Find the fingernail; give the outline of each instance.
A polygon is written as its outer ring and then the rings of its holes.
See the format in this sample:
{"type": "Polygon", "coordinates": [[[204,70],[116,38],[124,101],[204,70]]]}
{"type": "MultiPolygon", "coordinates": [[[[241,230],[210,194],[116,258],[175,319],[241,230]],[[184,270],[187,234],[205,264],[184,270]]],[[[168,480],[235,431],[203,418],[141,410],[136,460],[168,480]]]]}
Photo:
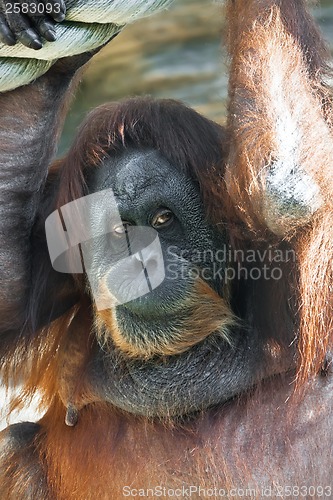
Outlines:
{"type": "Polygon", "coordinates": [[[62,22],[65,18],[65,13],[61,12],[59,13],[58,13],[53,16],[56,21],[58,22],[62,22]]]}
{"type": "Polygon", "coordinates": [[[10,34],[11,35],[7,34],[3,37],[3,43],[7,44],[5,45],[14,46],[16,43],[16,39],[10,34]]]}
{"type": "Polygon", "coordinates": [[[3,43],[7,45],[12,46],[16,44],[16,39],[12,33],[8,28],[4,26],[0,26],[0,29],[1,27],[3,31],[2,32],[0,35],[0,39],[2,42],[3,43]]]}
{"type": "Polygon", "coordinates": [[[46,40],[52,42],[56,40],[56,34],[54,30],[52,29],[47,29],[49,30],[45,31],[44,36],[46,40]]]}
{"type": "Polygon", "coordinates": [[[25,45],[35,50],[40,50],[42,47],[42,43],[38,36],[36,34],[32,29],[29,29],[24,32],[23,32],[19,38],[20,41],[25,45]]]}
{"type": "Polygon", "coordinates": [[[43,46],[41,41],[39,39],[35,38],[34,40],[31,40],[31,48],[33,48],[35,50],[40,50],[42,47],[43,46]]]}
{"type": "Polygon", "coordinates": [[[65,420],[65,424],[68,426],[72,427],[76,425],[78,422],[79,417],[79,413],[77,409],[73,405],[69,404],[67,408],[65,420]]]}

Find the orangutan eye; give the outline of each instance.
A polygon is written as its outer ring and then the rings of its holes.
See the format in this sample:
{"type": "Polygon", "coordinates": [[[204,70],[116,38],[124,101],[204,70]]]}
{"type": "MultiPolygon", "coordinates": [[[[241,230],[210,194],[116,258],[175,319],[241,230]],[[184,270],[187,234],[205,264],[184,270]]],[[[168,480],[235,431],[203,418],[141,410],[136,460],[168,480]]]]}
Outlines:
{"type": "Polygon", "coordinates": [[[170,210],[166,208],[162,208],[157,211],[152,218],[151,222],[151,226],[155,229],[158,229],[167,227],[173,223],[174,219],[174,215],[170,210]]]}
{"type": "Polygon", "coordinates": [[[113,234],[118,237],[123,237],[128,231],[128,227],[132,225],[128,222],[123,220],[122,224],[120,224],[114,227],[113,230],[113,234]]]}

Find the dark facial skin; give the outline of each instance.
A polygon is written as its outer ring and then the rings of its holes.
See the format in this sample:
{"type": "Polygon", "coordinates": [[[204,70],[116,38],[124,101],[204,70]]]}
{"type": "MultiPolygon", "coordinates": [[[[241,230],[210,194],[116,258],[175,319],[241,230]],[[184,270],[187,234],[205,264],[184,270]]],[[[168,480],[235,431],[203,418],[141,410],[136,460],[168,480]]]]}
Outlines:
{"type": "Polygon", "coordinates": [[[135,344],[137,337],[147,338],[147,342],[159,342],[162,336],[164,343],[172,343],[172,338],[177,335],[182,335],[182,325],[191,316],[194,304],[188,300],[200,274],[218,294],[222,295],[222,284],[213,274],[216,267],[222,272],[226,262],[213,262],[212,249],[222,248],[225,243],[225,236],[206,222],[198,188],[194,182],[186,177],[155,151],[130,151],[115,159],[108,160],[92,179],[90,189],[94,192],[111,188],[114,193],[117,205],[124,227],[120,221],[110,222],[109,218],[105,221],[102,210],[94,210],[91,214],[91,223],[94,228],[98,227],[101,234],[103,225],[107,224],[109,233],[105,236],[94,239],[89,245],[88,257],[85,261],[86,268],[90,268],[92,276],[107,276],[105,283],[111,293],[116,295],[120,287],[122,301],[115,309],[116,321],[121,334],[125,336],[127,341],[135,344]],[[145,265],[151,282],[154,283],[155,275],[165,275],[164,280],[150,292],[132,300],[126,300],[133,292],[133,282],[142,269],[138,253],[135,270],[128,269],[123,259],[128,258],[126,234],[130,238],[134,228],[143,229],[142,234],[134,234],[134,252],[148,246],[152,239],[158,237],[161,255],[155,246],[146,257],[145,265]],[[195,256],[195,263],[191,262],[191,256],[195,256]]]}
{"type": "MultiPolygon", "coordinates": [[[[241,392],[266,374],[264,347],[258,339],[258,332],[247,332],[232,324],[228,316],[221,318],[221,329],[214,329],[214,320],[223,308],[231,310],[224,296],[225,292],[220,278],[199,279],[212,273],[215,265],[224,267],[226,262],[216,262],[210,257],[226,244],[226,236],[206,221],[197,185],[156,151],[128,151],[118,157],[108,159],[88,180],[89,193],[112,188],[122,220],[130,235],[131,228],[153,226],[159,237],[164,261],[165,277],[162,283],[149,293],[128,302],[116,305],[110,300],[110,308],[97,312],[97,316],[102,318],[104,326],[96,335],[103,343],[107,340],[107,356],[99,347],[87,372],[88,384],[93,394],[127,411],[138,414],[163,417],[181,415],[222,402],[241,392]],[[186,344],[179,344],[179,338],[186,337],[187,327],[198,309],[204,317],[200,329],[208,328],[207,335],[196,340],[194,332],[186,344]],[[203,307],[205,297],[197,293],[198,280],[206,284],[212,292],[215,300],[203,307]],[[208,255],[210,259],[198,262],[198,255],[208,255]],[[112,334],[116,328],[118,337],[112,334]]],[[[93,208],[89,214],[90,226],[101,235],[108,226],[109,234],[94,239],[83,247],[85,266],[92,281],[95,276],[95,284],[106,276],[107,298],[114,297],[115,288],[125,283],[125,296],[133,290],[133,274],[127,275],[123,260],[128,254],[123,226],[106,215],[106,210],[102,206],[93,208]]],[[[274,360],[269,367],[270,374],[281,369],[281,360],[274,360]]],[[[154,252],[146,264],[148,270],[150,259],[161,264],[154,252]]],[[[143,238],[136,248],[143,248],[148,241],[143,238]]],[[[158,266],[152,266],[152,275],[158,266]]]]}

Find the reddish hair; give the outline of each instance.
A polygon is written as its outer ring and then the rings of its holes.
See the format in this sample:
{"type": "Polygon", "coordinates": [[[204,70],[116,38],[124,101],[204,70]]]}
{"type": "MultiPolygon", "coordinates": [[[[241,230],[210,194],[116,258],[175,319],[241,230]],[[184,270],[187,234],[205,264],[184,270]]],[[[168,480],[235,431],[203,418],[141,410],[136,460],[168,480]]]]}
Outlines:
{"type": "Polygon", "coordinates": [[[81,126],[75,140],[66,157],[56,165],[61,171],[59,195],[57,199],[57,206],[59,207],[86,194],[85,189],[85,174],[88,169],[100,166],[105,158],[131,147],[157,150],[172,164],[199,182],[203,198],[208,211],[212,195],[210,177],[212,171],[223,173],[223,162],[227,149],[227,142],[225,129],[178,101],[167,99],[158,100],[150,97],[143,98],[132,98],[117,102],[107,103],[96,108],[89,114],[81,126]]]}

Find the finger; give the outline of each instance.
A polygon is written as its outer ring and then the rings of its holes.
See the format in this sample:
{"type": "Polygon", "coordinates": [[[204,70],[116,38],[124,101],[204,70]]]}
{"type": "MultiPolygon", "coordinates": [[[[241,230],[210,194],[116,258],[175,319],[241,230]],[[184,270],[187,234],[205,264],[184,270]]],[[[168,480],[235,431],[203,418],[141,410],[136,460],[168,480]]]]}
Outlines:
{"type": "MultiPolygon", "coordinates": [[[[51,42],[56,40],[56,33],[54,28],[55,24],[53,19],[47,15],[46,9],[46,5],[39,0],[29,0],[29,7],[28,12],[25,12],[22,7],[22,13],[27,15],[32,26],[39,35],[43,36],[46,40],[51,42]]],[[[47,7],[50,7],[49,3],[47,7]]]]}
{"type": "Polygon", "coordinates": [[[66,12],[66,5],[64,0],[44,0],[44,4],[48,7],[47,12],[54,20],[58,22],[62,22],[65,18],[66,12]]]}
{"type": "Polygon", "coordinates": [[[36,16],[31,16],[30,19],[36,29],[37,32],[44,37],[47,41],[52,42],[56,40],[55,22],[54,22],[52,18],[48,17],[36,16]]]}
{"type": "Polygon", "coordinates": [[[42,49],[42,42],[37,32],[33,28],[28,20],[24,15],[20,14],[7,14],[7,20],[8,24],[11,30],[15,35],[18,41],[27,47],[36,50],[42,49]]]}
{"type": "Polygon", "coordinates": [[[18,33],[17,36],[17,40],[27,47],[36,50],[40,50],[42,47],[42,42],[40,38],[36,32],[31,28],[28,28],[23,31],[18,33]]]}
{"type": "Polygon", "coordinates": [[[0,13],[0,41],[5,44],[11,46],[15,45],[16,43],[16,39],[14,35],[8,25],[5,17],[4,14],[0,13]]]}

